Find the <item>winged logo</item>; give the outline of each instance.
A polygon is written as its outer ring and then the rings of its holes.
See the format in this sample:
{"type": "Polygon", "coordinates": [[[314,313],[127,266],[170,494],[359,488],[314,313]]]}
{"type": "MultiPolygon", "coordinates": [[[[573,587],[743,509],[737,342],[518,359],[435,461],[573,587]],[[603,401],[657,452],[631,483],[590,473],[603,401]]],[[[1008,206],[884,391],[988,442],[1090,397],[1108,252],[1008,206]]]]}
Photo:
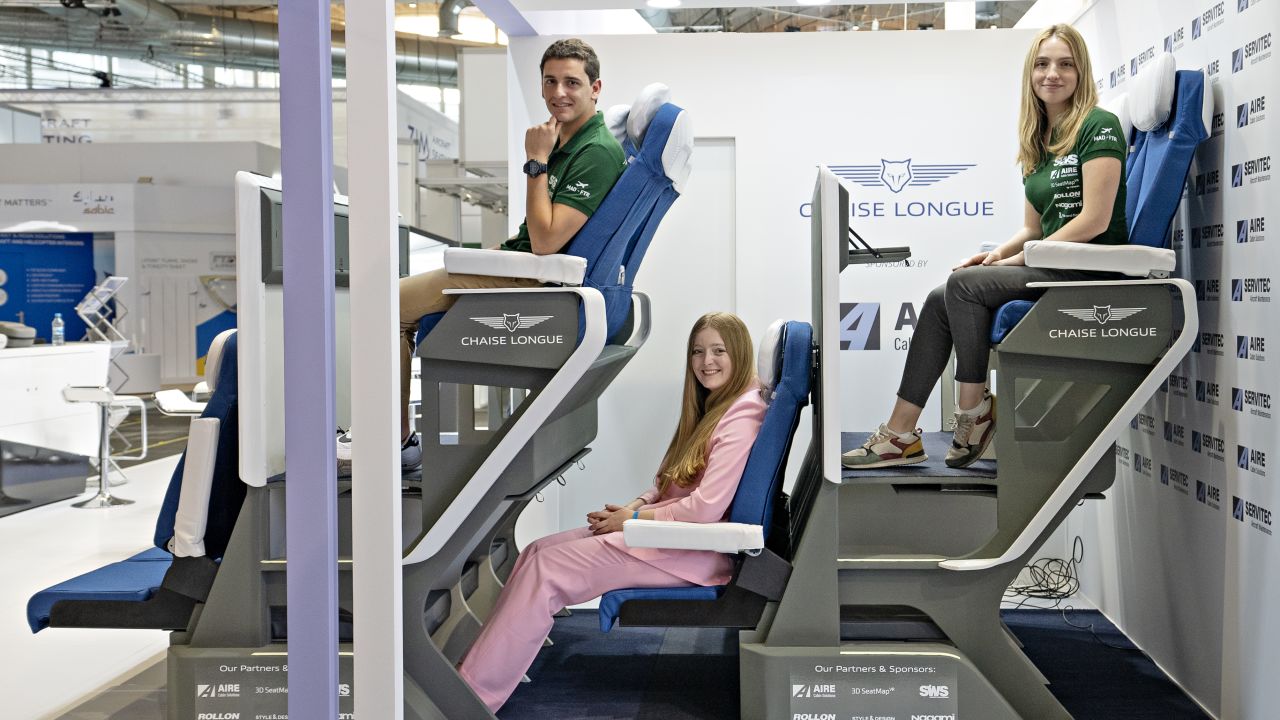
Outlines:
{"type": "Polygon", "coordinates": [[[975,164],[914,164],[911,158],[904,160],[891,160],[881,159],[880,165],[829,165],[830,170],[839,177],[865,187],[887,187],[892,193],[898,193],[908,187],[917,187],[933,185],[977,165],[975,164]]]}
{"type": "Polygon", "coordinates": [[[1110,306],[1095,306],[1091,308],[1071,309],[1060,309],[1061,312],[1082,321],[1089,322],[1095,321],[1103,326],[1109,322],[1123,320],[1147,309],[1142,307],[1132,308],[1114,308],[1110,306]]]}
{"type": "Polygon", "coordinates": [[[512,333],[518,329],[523,329],[533,327],[551,318],[552,316],[533,315],[524,317],[520,313],[510,314],[505,313],[501,316],[491,316],[471,317],[472,320],[493,329],[505,329],[512,333]]]}

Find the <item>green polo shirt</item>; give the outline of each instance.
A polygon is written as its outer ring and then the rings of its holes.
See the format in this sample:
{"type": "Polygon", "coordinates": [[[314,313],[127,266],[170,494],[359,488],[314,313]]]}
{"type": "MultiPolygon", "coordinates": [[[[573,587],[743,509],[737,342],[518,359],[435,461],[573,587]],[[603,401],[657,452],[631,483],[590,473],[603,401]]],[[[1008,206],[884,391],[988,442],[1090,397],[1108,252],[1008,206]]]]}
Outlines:
{"type": "MultiPolygon", "coordinates": [[[[589,217],[597,210],[606,195],[619,178],[626,166],[625,155],[620,145],[604,123],[603,113],[597,112],[562,147],[558,142],[548,158],[548,186],[551,202],[575,208],[589,217]]],[[[531,243],[526,223],[522,222],[516,235],[502,244],[502,249],[527,252],[531,252],[531,243]]]]}
{"type": "Polygon", "coordinates": [[[1126,244],[1128,236],[1125,213],[1126,193],[1124,166],[1128,148],[1126,139],[1118,119],[1113,113],[1095,107],[1085,119],[1071,153],[1063,157],[1048,155],[1024,181],[1025,196],[1040,215],[1043,237],[1049,238],[1071,220],[1078,216],[1083,206],[1083,186],[1082,167],[1090,160],[1100,157],[1113,157],[1121,161],[1122,172],[1111,215],[1110,223],[1105,231],[1090,241],[1099,244],[1126,244]]]}

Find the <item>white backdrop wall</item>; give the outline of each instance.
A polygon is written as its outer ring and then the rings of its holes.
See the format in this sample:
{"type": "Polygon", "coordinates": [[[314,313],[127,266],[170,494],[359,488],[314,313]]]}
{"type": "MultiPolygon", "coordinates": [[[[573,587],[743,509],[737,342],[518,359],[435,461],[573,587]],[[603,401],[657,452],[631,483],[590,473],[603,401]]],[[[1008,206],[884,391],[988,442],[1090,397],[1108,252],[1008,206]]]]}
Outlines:
{"type": "MultiPolygon", "coordinates": [[[[851,305],[846,323],[851,348],[843,356],[843,372],[862,380],[849,384],[844,403],[844,429],[870,428],[887,417],[917,312],[927,292],[943,279],[955,260],[986,240],[1004,241],[1022,220],[1021,182],[1013,162],[1019,78],[1030,31],[983,31],[936,33],[711,34],[586,37],[601,56],[603,87],[600,108],[631,101],[645,84],[660,80],[671,87],[673,101],[689,110],[697,139],[691,185],[660,227],[635,285],[653,297],[656,321],[650,342],[601,399],[600,432],[584,473],[571,473],[569,490],[549,494],[546,506],[527,514],[521,537],[580,524],[586,511],[631,498],[649,482],[674,425],[688,327],[703,311],[730,310],[740,314],[756,336],[776,317],[809,320],[810,294],[809,203],[818,163],[848,166],[858,232],[877,245],[911,245],[915,254],[909,267],[848,269],[842,281],[842,301],[851,305]]],[[[522,189],[523,129],[546,118],[536,67],[550,37],[511,38],[510,187],[522,189]]],[[[512,192],[511,219],[523,216],[523,193],[512,192]]],[[[925,427],[939,427],[937,406],[926,412],[925,427]]],[[[807,421],[803,421],[796,449],[808,443],[807,421]]]]}
{"type": "Polygon", "coordinates": [[[1106,98],[1126,90],[1156,54],[1171,50],[1179,68],[1206,70],[1215,97],[1212,136],[1199,150],[1172,233],[1179,256],[1178,274],[1197,285],[1201,339],[1118,445],[1117,480],[1110,503],[1090,503],[1068,521],[1069,530],[1086,538],[1082,590],[1210,712],[1224,718],[1275,718],[1273,685],[1280,672],[1280,625],[1273,602],[1280,593],[1280,554],[1271,511],[1280,507],[1276,484],[1277,430],[1270,402],[1277,389],[1274,353],[1266,345],[1280,336],[1280,322],[1272,311],[1270,279],[1280,261],[1280,249],[1266,229],[1280,183],[1269,167],[1278,134],[1266,102],[1280,102],[1280,64],[1273,55],[1273,36],[1280,27],[1280,7],[1261,0],[1100,0],[1076,22],[1090,45],[1099,91],[1106,98]]]}

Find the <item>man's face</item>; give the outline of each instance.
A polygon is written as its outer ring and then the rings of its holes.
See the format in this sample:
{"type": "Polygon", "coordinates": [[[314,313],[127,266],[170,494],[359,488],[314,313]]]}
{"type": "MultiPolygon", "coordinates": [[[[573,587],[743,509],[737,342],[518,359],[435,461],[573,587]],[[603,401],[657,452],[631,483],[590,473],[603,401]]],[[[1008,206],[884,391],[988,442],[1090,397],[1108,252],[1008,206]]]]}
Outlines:
{"type": "Polygon", "coordinates": [[[554,58],[546,60],[542,72],[542,96],[551,115],[562,124],[573,124],[595,113],[595,101],[599,95],[601,84],[599,78],[593,83],[588,80],[583,61],[576,59],[561,59],[554,58]]]}

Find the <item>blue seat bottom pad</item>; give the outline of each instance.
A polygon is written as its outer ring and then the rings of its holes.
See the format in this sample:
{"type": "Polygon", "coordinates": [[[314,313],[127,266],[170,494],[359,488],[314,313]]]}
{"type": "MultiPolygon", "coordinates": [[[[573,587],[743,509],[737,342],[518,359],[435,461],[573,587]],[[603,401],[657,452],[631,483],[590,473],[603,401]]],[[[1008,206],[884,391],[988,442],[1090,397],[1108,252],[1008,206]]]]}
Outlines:
{"type": "Polygon", "coordinates": [[[142,602],[151,598],[160,586],[173,558],[168,552],[152,547],[125,560],[105,566],[60,583],[35,594],[29,601],[27,607],[27,619],[33,633],[48,627],[51,610],[54,603],[63,600],[110,600],[142,602]]]}
{"type": "Polygon", "coordinates": [[[600,628],[602,632],[609,632],[614,625],[623,604],[631,600],[689,600],[714,601],[722,595],[726,586],[693,586],[669,588],[634,588],[611,591],[602,596],[599,607],[600,628]]]}
{"type": "Polygon", "coordinates": [[[996,312],[993,318],[990,339],[993,344],[1001,342],[1006,336],[1022,319],[1030,310],[1035,302],[1028,300],[1015,300],[1004,304],[996,312]]]}

